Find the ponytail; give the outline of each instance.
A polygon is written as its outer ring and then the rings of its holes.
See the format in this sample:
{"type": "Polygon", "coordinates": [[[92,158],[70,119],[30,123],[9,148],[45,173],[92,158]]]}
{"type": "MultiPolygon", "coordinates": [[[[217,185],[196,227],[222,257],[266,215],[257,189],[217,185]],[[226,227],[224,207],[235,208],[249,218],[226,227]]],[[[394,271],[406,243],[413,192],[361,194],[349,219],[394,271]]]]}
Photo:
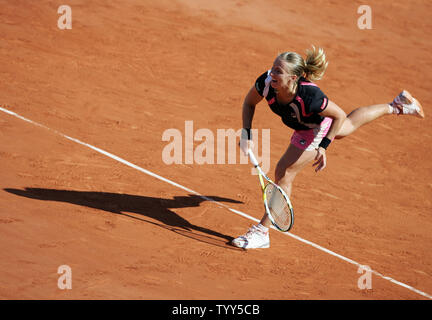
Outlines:
{"type": "Polygon", "coordinates": [[[306,50],[306,60],[300,55],[294,52],[285,52],[278,55],[278,58],[286,62],[287,63],[287,67],[291,73],[298,76],[299,78],[303,76],[310,81],[320,80],[323,76],[328,65],[325,54],[323,49],[321,48],[316,49],[314,45],[311,49],[306,50]]]}
{"type": "Polygon", "coordinates": [[[305,78],[310,81],[320,80],[323,76],[325,72],[328,65],[325,54],[323,49],[321,48],[316,49],[315,46],[312,46],[312,49],[308,49],[306,52],[306,58],[304,61],[304,68],[305,78]]]}

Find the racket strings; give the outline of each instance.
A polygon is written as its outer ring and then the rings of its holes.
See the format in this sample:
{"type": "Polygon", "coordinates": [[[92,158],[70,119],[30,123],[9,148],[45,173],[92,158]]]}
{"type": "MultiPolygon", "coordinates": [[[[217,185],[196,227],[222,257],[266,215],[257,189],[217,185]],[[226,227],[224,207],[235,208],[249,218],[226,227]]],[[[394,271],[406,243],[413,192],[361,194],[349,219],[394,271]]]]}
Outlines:
{"type": "Polygon", "coordinates": [[[291,210],[289,205],[282,193],[275,185],[269,184],[265,190],[267,206],[269,211],[273,218],[275,223],[282,229],[288,229],[292,223],[291,218],[291,210]]]}

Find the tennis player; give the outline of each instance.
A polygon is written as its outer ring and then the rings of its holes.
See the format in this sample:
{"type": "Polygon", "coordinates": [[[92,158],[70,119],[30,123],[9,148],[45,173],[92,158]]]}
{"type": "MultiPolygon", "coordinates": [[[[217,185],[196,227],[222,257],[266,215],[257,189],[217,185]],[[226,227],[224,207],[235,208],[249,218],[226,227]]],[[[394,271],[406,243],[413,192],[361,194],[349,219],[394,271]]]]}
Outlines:
{"type": "MultiPolygon", "coordinates": [[[[424,113],[421,105],[410,93],[404,90],[390,103],[379,104],[357,108],[347,116],[343,110],[326,96],[314,82],[322,78],[328,65],[323,49],[313,47],[306,51],[306,59],[294,52],[286,52],[277,56],[271,69],[260,75],[244,99],[242,114],[244,133],[240,145],[241,149],[246,153],[248,148],[252,148],[250,130],[256,105],[265,97],[271,110],[279,116],[285,125],[295,130],[291,138],[291,142],[287,149],[278,162],[275,169],[275,183],[282,187],[290,198],[294,179],[299,171],[312,161],[316,172],[323,170],[326,166],[326,155],[327,149],[334,139],[340,139],[346,137],[362,126],[385,115],[411,115],[424,118],[424,113]]],[[[252,226],[247,233],[233,240],[232,245],[246,249],[270,247],[269,230],[271,222],[266,213],[258,225],[252,226]]]]}

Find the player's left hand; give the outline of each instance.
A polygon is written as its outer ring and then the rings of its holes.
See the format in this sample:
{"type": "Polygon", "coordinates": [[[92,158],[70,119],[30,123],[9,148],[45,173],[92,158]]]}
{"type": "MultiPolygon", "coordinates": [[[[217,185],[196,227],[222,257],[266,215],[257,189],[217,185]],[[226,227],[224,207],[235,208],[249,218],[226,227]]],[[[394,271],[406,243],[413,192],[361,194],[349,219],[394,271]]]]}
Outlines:
{"type": "Polygon", "coordinates": [[[323,170],[326,166],[326,151],[324,148],[320,147],[317,150],[317,154],[315,158],[316,162],[312,165],[315,166],[316,166],[315,171],[317,172],[323,170]]]}

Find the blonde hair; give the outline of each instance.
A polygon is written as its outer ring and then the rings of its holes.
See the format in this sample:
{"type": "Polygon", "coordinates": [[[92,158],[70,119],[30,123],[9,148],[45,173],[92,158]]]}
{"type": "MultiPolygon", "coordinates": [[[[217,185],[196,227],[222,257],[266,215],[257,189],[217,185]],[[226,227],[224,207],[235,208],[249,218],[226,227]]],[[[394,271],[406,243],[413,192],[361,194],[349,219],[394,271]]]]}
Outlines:
{"type": "Polygon", "coordinates": [[[314,45],[311,49],[306,50],[306,59],[303,59],[302,56],[294,52],[285,52],[278,55],[278,59],[279,58],[287,63],[290,70],[293,74],[299,77],[304,76],[308,81],[313,81],[320,80],[323,76],[329,63],[326,60],[326,56],[323,49],[321,48],[316,49],[314,45]]]}

